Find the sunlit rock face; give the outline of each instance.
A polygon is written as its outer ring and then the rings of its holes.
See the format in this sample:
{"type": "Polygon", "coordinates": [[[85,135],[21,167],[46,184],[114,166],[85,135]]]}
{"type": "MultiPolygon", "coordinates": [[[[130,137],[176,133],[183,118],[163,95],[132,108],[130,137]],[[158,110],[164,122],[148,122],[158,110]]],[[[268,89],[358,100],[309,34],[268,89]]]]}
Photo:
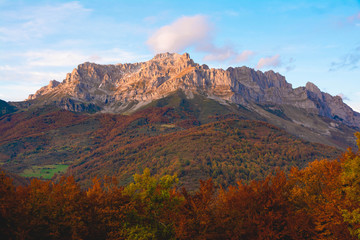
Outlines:
{"type": "Polygon", "coordinates": [[[323,92],[313,83],[307,83],[305,87],[294,88],[286,81],[285,77],[272,71],[262,72],[246,67],[227,68],[227,70],[210,68],[206,65],[200,65],[194,62],[187,53],[182,55],[175,53],[163,53],[146,62],[109,65],[101,65],[87,62],[80,65],[70,73],[66,77],[61,83],[54,80],[34,94],[29,96],[28,100],[46,103],[57,103],[60,107],[73,111],[88,111],[88,110],[118,113],[124,111],[131,102],[134,106],[143,105],[157,99],[162,98],[180,89],[189,94],[197,93],[219,101],[223,103],[232,103],[246,105],[252,103],[267,105],[289,105],[306,110],[311,113],[338,120],[350,126],[360,127],[360,115],[345,104],[339,96],[332,96],[323,92]]]}

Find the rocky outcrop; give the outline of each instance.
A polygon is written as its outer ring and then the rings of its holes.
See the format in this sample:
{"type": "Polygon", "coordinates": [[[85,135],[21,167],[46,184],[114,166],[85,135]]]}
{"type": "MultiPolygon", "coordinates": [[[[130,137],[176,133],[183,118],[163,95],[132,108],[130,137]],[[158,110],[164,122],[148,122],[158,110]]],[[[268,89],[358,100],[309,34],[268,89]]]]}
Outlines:
{"type": "Polygon", "coordinates": [[[31,100],[31,99],[35,99],[40,96],[43,95],[50,93],[51,93],[52,90],[60,84],[61,83],[55,80],[51,80],[48,85],[41,88],[34,94],[30,94],[28,99],[31,100]]]}
{"type": "Polygon", "coordinates": [[[286,81],[285,77],[272,71],[264,72],[245,67],[228,68],[227,70],[219,69],[211,69],[206,65],[200,65],[194,62],[187,53],[182,55],[174,53],[163,53],[146,62],[130,64],[102,65],[87,62],[80,65],[70,73],[68,73],[65,80],[60,83],[54,80],[47,86],[43,87],[34,94],[29,96],[29,100],[35,101],[40,98],[43,102],[57,102],[60,107],[74,111],[86,111],[90,108],[93,112],[99,109],[110,112],[121,112],[132,104],[143,104],[163,97],[179,89],[183,90],[188,93],[198,93],[220,101],[245,105],[252,103],[264,105],[289,105],[304,109],[308,112],[340,121],[350,126],[360,127],[360,114],[354,111],[342,101],[340,97],[321,92],[319,88],[312,83],[307,83],[305,87],[294,88],[286,81]]]}

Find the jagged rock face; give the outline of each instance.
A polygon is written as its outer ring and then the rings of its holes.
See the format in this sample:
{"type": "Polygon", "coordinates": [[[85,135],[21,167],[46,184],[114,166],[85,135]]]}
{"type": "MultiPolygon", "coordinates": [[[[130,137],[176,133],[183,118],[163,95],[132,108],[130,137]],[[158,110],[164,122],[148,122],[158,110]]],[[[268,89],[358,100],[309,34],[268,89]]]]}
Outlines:
{"type": "Polygon", "coordinates": [[[52,90],[60,84],[61,83],[55,80],[51,80],[48,85],[41,88],[34,94],[30,94],[28,99],[31,100],[31,99],[35,99],[39,96],[44,95],[51,92],[52,90]]]}
{"type": "Polygon", "coordinates": [[[306,87],[292,88],[292,85],[286,82],[285,77],[272,71],[264,72],[245,67],[228,68],[227,70],[219,69],[211,69],[207,66],[196,64],[187,53],[182,55],[167,53],[157,55],[150,61],[132,64],[100,65],[92,63],[83,63],[66,76],[62,83],[55,81],[37,91],[34,95],[30,95],[28,100],[35,100],[40,99],[46,102],[55,102],[63,108],[74,111],[81,111],[101,109],[108,112],[121,112],[131,103],[143,104],[163,97],[179,89],[183,90],[187,93],[199,93],[220,101],[245,105],[251,102],[261,104],[290,105],[307,110],[309,112],[341,121],[350,126],[360,127],[360,114],[354,111],[344,103],[340,97],[321,92],[313,83],[307,83],[306,87]]]}

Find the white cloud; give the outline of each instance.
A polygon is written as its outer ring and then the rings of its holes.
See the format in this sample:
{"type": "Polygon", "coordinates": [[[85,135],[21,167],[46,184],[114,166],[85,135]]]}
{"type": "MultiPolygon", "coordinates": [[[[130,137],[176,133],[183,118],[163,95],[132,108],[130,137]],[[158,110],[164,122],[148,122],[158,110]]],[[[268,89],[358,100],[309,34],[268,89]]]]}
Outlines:
{"type": "Polygon", "coordinates": [[[255,55],[255,53],[254,52],[249,50],[246,50],[241,53],[242,54],[237,55],[236,60],[236,62],[244,62],[250,59],[251,57],[255,55]]]}
{"type": "MultiPolygon", "coordinates": [[[[13,62],[13,59],[17,59],[19,58],[23,59],[23,63],[19,63],[16,65],[5,64],[0,66],[0,82],[2,87],[9,84],[16,84],[14,83],[25,84],[45,84],[50,80],[55,79],[59,81],[63,80],[66,76],[66,72],[71,72],[73,68],[77,67],[77,65],[87,61],[102,64],[110,64],[132,62],[136,62],[150,58],[150,56],[143,55],[139,55],[116,48],[114,49],[105,50],[89,54],[81,52],[77,52],[64,50],[53,50],[49,49],[38,51],[28,51],[24,53],[14,53],[11,55],[7,55],[3,62],[13,62]]],[[[2,60],[0,56],[0,61],[2,60]]]]}
{"type": "Polygon", "coordinates": [[[67,26],[72,26],[77,23],[78,18],[92,11],[85,8],[78,2],[70,2],[56,5],[37,6],[27,7],[22,9],[18,9],[15,11],[6,12],[0,10],[0,19],[2,23],[0,26],[0,40],[7,42],[26,41],[35,38],[40,38],[51,33],[58,32],[62,29],[66,29],[67,26]]]}
{"type": "Polygon", "coordinates": [[[5,66],[0,66],[0,71],[13,71],[17,69],[13,67],[8,65],[3,65],[5,66]]]}
{"type": "Polygon", "coordinates": [[[234,58],[236,54],[232,47],[228,46],[226,46],[218,48],[212,45],[205,50],[208,52],[210,52],[210,54],[208,54],[202,59],[205,61],[224,61],[229,59],[230,58],[234,58]]]}
{"type": "Polygon", "coordinates": [[[157,53],[162,52],[180,52],[184,51],[187,47],[200,44],[210,37],[210,33],[212,29],[212,27],[208,20],[207,16],[197,15],[191,17],[185,16],[180,18],[171,24],[162,27],[158,30],[148,39],[147,43],[153,51],[157,53]]]}
{"type": "Polygon", "coordinates": [[[92,62],[104,64],[119,63],[131,62],[143,60],[149,58],[149,56],[142,55],[138,55],[131,52],[125,51],[121,49],[117,48],[113,49],[95,52],[91,54],[87,54],[79,52],[70,51],[64,50],[52,50],[50,49],[38,51],[29,51],[20,55],[26,59],[26,65],[34,67],[75,67],[79,64],[86,62],[92,62]]]}
{"type": "Polygon", "coordinates": [[[248,50],[242,51],[244,52],[239,53],[231,46],[217,47],[213,45],[211,45],[206,48],[199,48],[206,52],[210,52],[202,59],[205,61],[225,61],[229,60],[234,63],[244,62],[248,60],[255,54],[253,51],[248,50]]]}
{"type": "Polygon", "coordinates": [[[26,99],[30,93],[34,93],[42,86],[40,85],[23,85],[16,84],[12,85],[2,86],[0,89],[0,98],[1,100],[10,101],[22,101],[26,99]]]}
{"type": "Polygon", "coordinates": [[[15,84],[21,85],[32,84],[42,84],[46,83],[50,80],[54,79],[58,80],[62,80],[66,77],[66,72],[62,71],[50,71],[55,69],[38,71],[30,67],[20,66],[16,67],[12,67],[12,69],[5,70],[0,68],[0,73],[1,77],[0,82],[2,88],[8,85],[15,84]]]}
{"type": "Polygon", "coordinates": [[[174,22],[159,29],[148,39],[147,44],[155,53],[164,52],[181,52],[189,48],[193,48],[199,52],[205,53],[203,60],[206,61],[216,61],[220,62],[229,61],[235,63],[247,61],[250,57],[254,55],[254,51],[246,50],[240,53],[231,45],[227,45],[219,47],[213,44],[214,40],[214,28],[207,16],[199,15],[194,16],[185,16],[178,19],[174,22]]]}
{"type": "Polygon", "coordinates": [[[278,54],[271,57],[263,58],[260,59],[256,67],[257,69],[261,69],[265,67],[280,67],[281,65],[280,54],[279,56],[278,54]]]}
{"type": "Polygon", "coordinates": [[[124,63],[128,63],[144,61],[149,59],[153,56],[149,55],[142,55],[136,54],[132,52],[126,51],[122,49],[116,48],[108,50],[107,50],[95,53],[97,54],[92,56],[94,57],[98,57],[98,59],[93,62],[105,64],[124,63]]]}
{"type": "Polygon", "coordinates": [[[20,58],[24,59],[23,63],[19,63],[16,65],[5,64],[0,66],[0,94],[2,94],[1,99],[9,101],[23,101],[29,94],[33,93],[41,87],[47,84],[51,80],[55,79],[56,80],[61,81],[66,78],[66,73],[71,72],[77,65],[87,61],[103,64],[107,64],[133,62],[149,59],[151,57],[147,55],[138,55],[134,53],[125,51],[121,49],[115,48],[96,52],[90,54],[78,51],[79,52],[46,49],[41,51],[28,51],[24,53],[14,53],[5,57],[0,56],[0,62],[2,59],[6,62],[13,62],[13,59],[20,58]]]}
{"type": "Polygon", "coordinates": [[[80,63],[85,62],[89,57],[82,54],[71,51],[48,50],[43,50],[39,51],[29,51],[23,54],[29,66],[54,66],[58,67],[65,66],[75,66],[80,63]]]}

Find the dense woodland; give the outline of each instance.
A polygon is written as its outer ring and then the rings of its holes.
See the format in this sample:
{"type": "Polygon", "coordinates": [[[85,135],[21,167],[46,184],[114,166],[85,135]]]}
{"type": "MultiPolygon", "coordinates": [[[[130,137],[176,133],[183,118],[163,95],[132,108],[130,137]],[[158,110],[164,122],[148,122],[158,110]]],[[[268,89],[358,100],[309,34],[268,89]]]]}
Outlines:
{"type": "MultiPolygon", "coordinates": [[[[224,188],[215,186],[212,180],[202,181],[199,189],[191,192],[176,187],[178,180],[176,176],[152,176],[148,168],[141,175],[135,174],[133,182],[124,187],[118,185],[115,178],[94,178],[92,186],[83,190],[72,177],[62,178],[59,182],[34,180],[27,186],[14,186],[11,179],[3,173],[0,176],[0,233],[3,239],[356,239],[360,237],[360,151],[354,152],[350,149],[337,160],[316,160],[303,169],[294,168],[287,174],[281,171],[274,175],[269,175],[263,180],[255,180],[248,183],[239,182],[235,185],[224,188]]],[[[358,133],[358,145],[360,148],[360,133],[358,133]]]]}
{"type": "Polygon", "coordinates": [[[208,103],[214,105],[207,107],[204,102],[202,110],[191,108],[180,99],[175,99],[182,107],[149,107],[130,115],[108,114],[80,114],[48,107],[31,109],[0,117],[0,165],[7,171],[27,177],[42,177],[47,175],[28,175],[30,171],[40,169],[45,173],[51,167],[64,169],[65,174],[72,176],[83,186],[90,187],[92,177],[115,176],[123,186],[133,181],[133,175],[149,168],[152,174],[165,175],[177,175],[181,185],[193,190],[200,186],[199,179],[212,178],[215,184],[224,186],[233,185],[240,180],[247,182],[263,179],[270,174],[274,174],[279,167],[287,172],[293,167],[302,168],[315,159],[336,158],[342,151],[338,149],[316,143],[311,143],[295,137],[281,129],[263,121],[242,119],[240,115],[223,113],[223,106],[218,106],[213,102],[208,103]],[[216,115],[218,111],[226,115],[216,115]]]}
{"type": "MultiPolygon", "coordinates": [[[[215,183],[225,186],[229,184],[236,184],[236,181],[241,179],[245,181],[257,179],[263,179],[278,168],[288,171],[294,166],[302,168],[308,163],[319,157],[335,157],[341,152],[337,149],[319,144],[312,144],[296,138],[278,128],[264,122],[233,119],[226,119],[178,131],[167,129],[163,130],[160,128],[177,128],[176,124],[166,124],[166,119],[155,121],[163,123],[157,125],[149,123],[134,127],[123,127],[124,121],[104,119],[106,122],[100,130],[94,134],[95,139],[99,139],[99,146],[90,153],[81,157],[79,164],[75,164],[69,168],[69,172],[82,180],[91,179],[94,173],[101,175],[114,175],[119,177],[123,183],[142,168],[149,168],[152,172],[160,174],[176,174],[188,188],[192,186],[192,180],[212,177],[215,183]],[[193,176],[189,181],[185,178],[189,176],[193,176]],[[107,125],[112,131],[106,130],[107,125]]],[[[136,121],[147,122],[155,118],[148,115],[146,119],[141,118],[136,121]]],[[[164,113],[159,110],[158,117],[164,113]]]]}

